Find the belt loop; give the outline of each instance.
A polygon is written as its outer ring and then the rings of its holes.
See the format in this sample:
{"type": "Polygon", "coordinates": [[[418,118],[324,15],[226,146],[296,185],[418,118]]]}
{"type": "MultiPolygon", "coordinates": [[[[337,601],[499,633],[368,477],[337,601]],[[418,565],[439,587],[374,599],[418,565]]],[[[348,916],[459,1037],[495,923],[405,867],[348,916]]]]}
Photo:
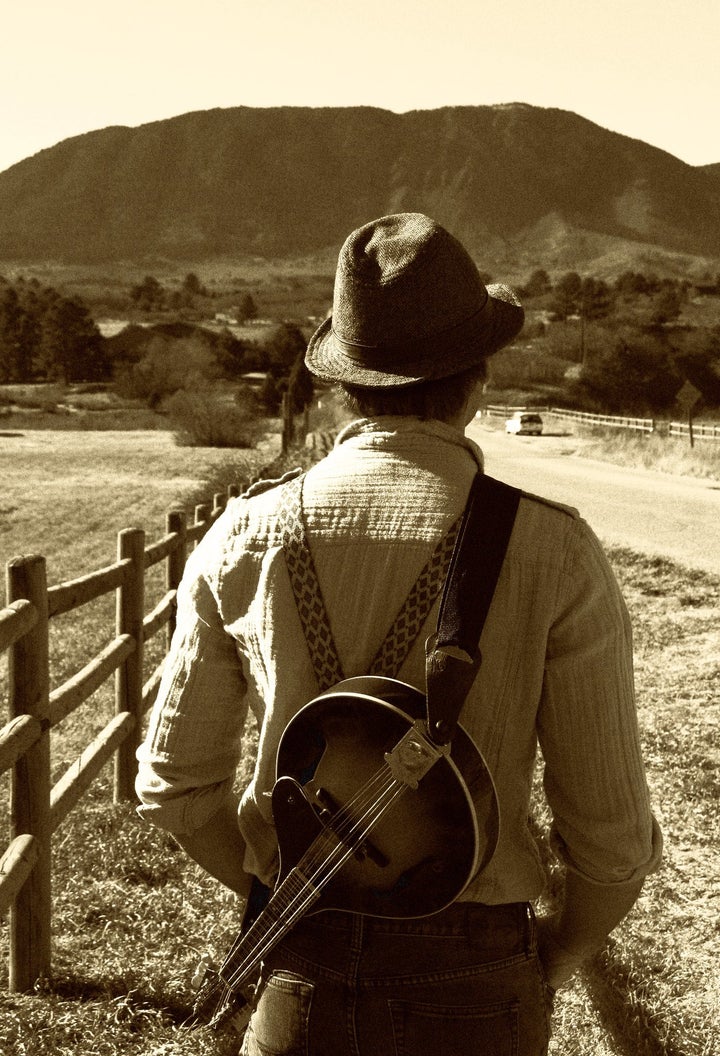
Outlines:
{"type": "Polygon", "coordinates": [[[525,934],[525,943],[526,949],[529,954],[535,954],[537,946],[537,919],[532,903],[528,902],[525,905],[525,919],[526,923],[525,934]]]}

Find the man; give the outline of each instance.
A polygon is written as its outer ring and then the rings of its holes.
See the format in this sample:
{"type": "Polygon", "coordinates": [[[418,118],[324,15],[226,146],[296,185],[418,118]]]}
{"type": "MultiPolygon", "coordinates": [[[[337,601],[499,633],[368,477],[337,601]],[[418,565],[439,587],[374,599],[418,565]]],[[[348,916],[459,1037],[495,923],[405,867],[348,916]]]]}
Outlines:
{"type": "MultiPolygon", "coordinates": [[[[509,287],[483,285],[468,253],[447,231],[420,213],[382,217],[351,233],[340,252],[332,313],[311,338],[305,362],[316,377],[337,384],[356,419],[340,435],[333,452],[298,481],[271,482],[231,504],[190,558],[179,596],[178,627],[145,744],[139,751],[140,813],[170,830],[193,858],[223,883],[244,896],[253,876],[272,886],[279,864],[270,800],[278,742],[292,716],[329,681],[320,668],[330,656],[336,678],[366,674],[424,569],[457,523],[483,455],[463,432],[478,408],[488,356],[518,336],[524,312],[509,287]],[[232,787],[248,705],[260,724],[260,741],[253,780],[238,804],[232,787]],[[305,562],[306,579],[298,590],[287,524],[305,562]],[[301,619],[303,589],[312,595],[310,624],[301,619]],[[316,646],[319,626],[326,627],[324,654],[316,646]]],[[[629,622],[618,588],[597,540],[576,511],[523,494],[481,642],[482,662],[459,719],[480,750],[494,779],[501,819],[497,848],[491,860],[447,909],[418,919],[382,919],[332,910],[304,917],[267,956],[243,1052],[338,1054],[545,1053],[553,994],[629,911],[660,855],[660,837],[650,812],[635,715],[629,622]],[[552,812],[554,848],[567,867],[563,905],[558,914],[537,924],[529,904],[543,892],[544,874],[528,824],[532,775],[538,741],[543,752],[545,792],[552,812]]],[[[437,600],[392,674],[409,685],[424,688],[424,643],[437,621],[437,600]]]]}

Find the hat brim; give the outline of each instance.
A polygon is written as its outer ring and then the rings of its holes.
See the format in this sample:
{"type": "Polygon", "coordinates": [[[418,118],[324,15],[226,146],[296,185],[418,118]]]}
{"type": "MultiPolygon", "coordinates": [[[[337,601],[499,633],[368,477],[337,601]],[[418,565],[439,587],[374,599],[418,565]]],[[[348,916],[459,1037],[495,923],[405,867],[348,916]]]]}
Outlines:
{"type": "Polygon", "coordinates": [[[524,323],[524,311],[514,291],[504,284],[487,285],[488,301],[483,311],[463,326],[418,342],[417,352],[411,356],[403,355],[393,361],[393,350],[370,350],[366,358],[356,353],[350,355],[336,339],[333,330],[333,318],[329,315],[310,338],[305,358],[306,366],[317,377],[323,380],[371,388],[408,386],[455,375],[469,369],[511,342],[520,332],[524,323]],[[377,365],[378,357],[384,362],[381,370],[377,365]]]}

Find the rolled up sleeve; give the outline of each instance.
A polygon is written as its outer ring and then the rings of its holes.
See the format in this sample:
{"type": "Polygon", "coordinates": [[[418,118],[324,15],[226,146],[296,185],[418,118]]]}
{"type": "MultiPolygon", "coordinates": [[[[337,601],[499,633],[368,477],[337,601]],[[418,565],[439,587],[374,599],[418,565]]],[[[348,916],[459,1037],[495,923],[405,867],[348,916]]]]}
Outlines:
{"type": "Polygon", "coordinates": [[[137,753],[139,767],[136,782],[140,816],[175,834],[188,834],[203,825],[232,793],[235,774],[241,755],[241,740],[247,712],[245,679],[234,639],[224,629],[214,594],[201,571],[201,547],[192,554],[178,593],[177,624],[146,736],[137,753]]]}
{"type": "Polygon", "coordinates": [[[627,610],[612,570],[594,534],[582,520],[577,519],[569,548],[558,601],[549,637],[538,732],[544,759],[544,786],[553,817],[551,843],[567,867],[600,884],[617,884],[637,880],[657,868],[662,852],[662,835],[652,814],[638,730],[633,675],[631,627],[627,610]]]}

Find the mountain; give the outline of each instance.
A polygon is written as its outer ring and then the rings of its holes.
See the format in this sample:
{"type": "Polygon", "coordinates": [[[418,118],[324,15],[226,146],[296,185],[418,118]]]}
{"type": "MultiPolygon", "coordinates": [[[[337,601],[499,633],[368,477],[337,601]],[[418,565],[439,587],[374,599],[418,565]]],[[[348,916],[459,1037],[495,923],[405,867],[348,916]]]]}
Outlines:
{"type": "Polygon", "coordinates": [[[720,163],[713,163],[699,167],[702,171],[713,176],[720,181],[720,163]]]}
{"type": "Polygon", "coordinates": [[[375,108],[234,108],[195,112],[133,128],[111,127],[68,139],[0,173],[0,260],[87,262],[158,259],[197,261],[225,258],[332,257],[351,228],[384,213],[408,210],[426,211],[464,240],[479,262],[516,257],[543,264],[567,258],[569,262],[634,247],[640,251],[720,257],[720,166],[692,167],[659,149],[604,129],[573,113],[518,103],[498,106],[452,107],[399,114],[375,108]]]}

